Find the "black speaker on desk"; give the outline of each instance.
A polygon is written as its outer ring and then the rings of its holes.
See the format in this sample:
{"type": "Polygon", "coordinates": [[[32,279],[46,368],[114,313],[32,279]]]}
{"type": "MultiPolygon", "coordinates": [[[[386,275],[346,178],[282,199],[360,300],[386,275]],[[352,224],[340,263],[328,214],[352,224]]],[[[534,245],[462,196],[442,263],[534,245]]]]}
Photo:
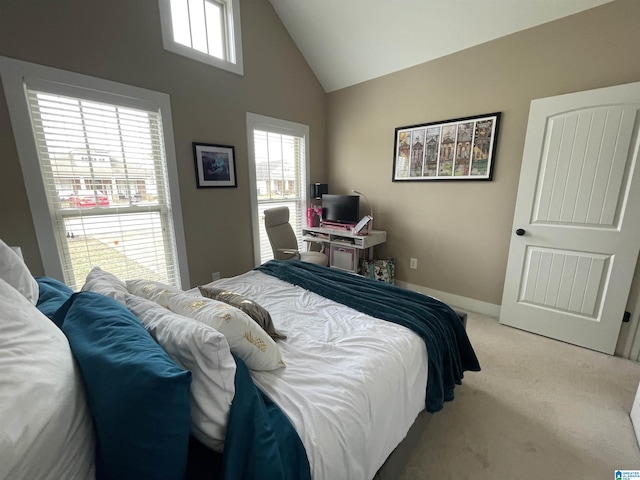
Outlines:
{"type": "Polygon", "coordinates": [[[327,194],[328,192],[328,184],[318,183],[313,183],[315,184],[311,184],[311,189],[310,187],[311,194],[311,198],[314,199],[321,199],[323,194],[327,194]]]}

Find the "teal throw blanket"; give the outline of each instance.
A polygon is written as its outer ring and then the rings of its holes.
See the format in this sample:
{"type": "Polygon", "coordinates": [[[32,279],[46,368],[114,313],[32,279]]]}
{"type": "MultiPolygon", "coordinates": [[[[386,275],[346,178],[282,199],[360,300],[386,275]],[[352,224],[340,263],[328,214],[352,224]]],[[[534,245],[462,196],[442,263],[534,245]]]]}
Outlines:
{"type": "Polygon", "coordinates": [[[428,355],[428,380],[426,394],[426,408],[428,412],[437,412],[443,408],[444,401],[453,400],[455,384],[461,384],[464,371],[480,371],[480,366],[462,323],[451,307],[436,299],[392,285],[334,269],[294,260],[284,261],[272,260],[256,268],[257,270],[296,285],[371,316],[389,321],[409,328],[420,336],[426,344],[428,355]]]}
{"type": "Polygon", "coordinates": [[[247,368],[243,361],[234,355],[236,361],[235,394],[231,407],[225,442],[223,460],[223,476],[224,480],[259,479],[310,480],[310,468],[304,447],[296,431],[279,407],[275,404],[255,386],[247,368]]]}

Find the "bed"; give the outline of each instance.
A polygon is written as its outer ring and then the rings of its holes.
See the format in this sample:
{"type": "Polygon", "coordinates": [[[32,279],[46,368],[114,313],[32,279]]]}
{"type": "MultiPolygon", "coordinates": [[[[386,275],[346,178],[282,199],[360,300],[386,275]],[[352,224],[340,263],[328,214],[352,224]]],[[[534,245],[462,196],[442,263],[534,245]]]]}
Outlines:
{"type": "Polygon", "coordinates": [[[409,430],[423,427],[427,411],[436,412],[452,399],[454,386],[460,383],[464,372],[480,368],[458,315],[442,302],[392,286],[323,267],[292,261],[273,261],[247,273],[182,292],[146,280],[123,282],[98,268],[93,270],[82,292],[69,292],[54,279],[38,278],[34,287],[21,264],[0,246],[0,311],[13,319],[14,326],[0,326],[0,391],[22,385],[18,398],[0,397],[0,428],[19,412],[28,424],[34,406],[19,399],[34,395],[22,371],[15,373],[16,357],[7,341],[8,336],[33,339],[33,329],[46,329],[45,338],[28,347],[33,354],[55,335],[57,350],[70,347],[74,355],[63,354],[66,371],[62,384],[72,402],[53,403],[33,421],[45,425],[38,433],[28,432],[30,425],[12,427],[23,435],[0,435],[0,478],[130,478],[256,478],[371,479],[390,469],[409,430]],[[138,337],[134,356],[178,358],[175,368],[164,363],[162,384],[151,383],[146,394],[137,393],[147,381],[131,374],[131,367],[106,374],[97,353],[129,341],[138,337]],[[230,328],[229,311],[239,320],[243,302],[258,305],[270,318],[270,323],[236,338],[230,328]],[[215,365],[200,345],[185,356],[186,343],[165,345],[170,336],[183,335],[183,326],[195,329],[188,343],[207,334],[209,349],[215,343],[215,365]],[[222,335],[199,316],[209,307],[229,317],[219,325],[222,335]],[[46,413],[64,422],[47,444],[46,413]],[[213,299],[222,293],[233,293],[234,303],[213,299]],[[19,311],[8,312],[9,305],[19,305],[19,311]],[[251,352],[241,350],[248,344],[256,348],[251,352]],[[172,314],[171,321],[162,324],[164,316],[172,314]],[[139,445],[133,439],[139,429],[139,445]],[[114,327],[112,317],[121,316],[114,327]],[[416,316],[425,317],[415,326],[416,316]],[[202,385],[202,374],[210,384],[202,385]],[[46,459],[37,456],[47,450],[46,459]]]}

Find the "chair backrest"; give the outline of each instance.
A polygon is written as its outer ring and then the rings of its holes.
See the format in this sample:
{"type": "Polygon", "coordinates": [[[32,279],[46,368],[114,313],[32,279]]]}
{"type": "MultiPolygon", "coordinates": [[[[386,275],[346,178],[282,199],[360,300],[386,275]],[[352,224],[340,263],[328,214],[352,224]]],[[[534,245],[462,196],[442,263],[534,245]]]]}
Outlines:
{"type": "Polygon", "coordinates": [[[273,253],[275,259],[286,259],[291,258],[295,255],[281,255],[276,249],[285,249],[298,250],[297,240],[294,232],[289,222],[289,211],[288,207],[276,207],[264,211],[265,219],[265,228],[273,253]]]}

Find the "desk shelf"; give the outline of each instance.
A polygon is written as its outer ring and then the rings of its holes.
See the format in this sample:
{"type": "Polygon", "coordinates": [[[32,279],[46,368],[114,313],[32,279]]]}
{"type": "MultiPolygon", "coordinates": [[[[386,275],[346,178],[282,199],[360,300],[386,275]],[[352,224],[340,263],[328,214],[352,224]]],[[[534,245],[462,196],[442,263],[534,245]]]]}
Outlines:
{"type": "Polygon", "coordinates": [[[372,230],[371,234],[363,236],[354,234],[346,230],[331,229],[323,227],[308,227],[302,229],[303,241],[320,242],[332,244],[350,245],[359,249],[366,249],[385,242],[387,237],[387,232],[379,230],[372,230]]]}
{"type": "Polygon", "coordinates": [[[386,242],[387,232],[379,230],[372,230],[369,235],[357,235],[348,230],[327,228],[325,227],[307,227],[302,229],[303,240],[307,242],[319,242],[324,244],[325,250],[329,256],[329,266],[356,273],[358,268],[358,259],[366,254],[368,249],[368,258],[372,260],[373,247],[386,242]]]}

